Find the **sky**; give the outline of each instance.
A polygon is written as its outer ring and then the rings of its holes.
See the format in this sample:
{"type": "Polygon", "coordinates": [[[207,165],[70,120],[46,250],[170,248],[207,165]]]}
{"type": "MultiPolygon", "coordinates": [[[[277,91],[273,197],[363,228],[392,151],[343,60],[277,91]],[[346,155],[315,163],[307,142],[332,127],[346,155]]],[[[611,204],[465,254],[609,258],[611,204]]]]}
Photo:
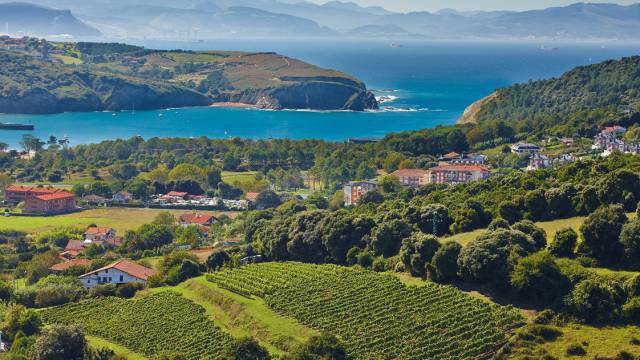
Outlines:
{"type": "MultiPolygon", "coordinates": [[[[555,6],[565,6],[582,0],[350,0],[365,6],[375,5],[384,7],[389,10],[406,12],[411,11],[433,11],[445,8],[450,8],[458,10],[523,10],[538,9],[555,6]]],[[[604,0],[596,2],[603,3],[616,3],[626,5],[640,2],[640,0],[629,0],[609,1],[604,0]]],[[[328,0],[311,0],[318,3],[324,3],[328,0]]],[[[585,3],[591,1],[581,1],[585,3]]]]}

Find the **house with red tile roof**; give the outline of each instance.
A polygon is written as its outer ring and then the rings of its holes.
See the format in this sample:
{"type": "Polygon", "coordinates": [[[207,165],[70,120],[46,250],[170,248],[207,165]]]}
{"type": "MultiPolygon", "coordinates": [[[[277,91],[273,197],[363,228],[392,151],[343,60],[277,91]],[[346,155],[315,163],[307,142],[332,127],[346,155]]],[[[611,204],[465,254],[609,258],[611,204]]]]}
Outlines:
{"type": "Polygon", "coordinates": [[[76,210],[76,205],[75,196],[73,193],[62,190],[56,192],[32,196],[28,195],[25,201],[25,207],[24,209],[26,213],[43,214],[51,215],[54,214],[59,214],[69,212],[76,210]]]}
{"type": "Polygon", "coordinates": [[[180,215],[179,220],[180,225],[185,226],[195,225],[207,227],[214,224],[218,222],[218,220],[215,216],[211,215],[204,214],[198,213],[188,213],[180,215]]]}
{"type": "Polygon", "coordinates": [[[155,270],[143,266],[127,259],[121,259],[109,265],[85,274],[79,277],[80,280],[86,288],[92,288],[99,285],[110,284],[118,285],[136,282],[146,284],[149,277],[155,274],[155,270]]]}
{"type": "Polygon", "coordinates": [[[113,194],[112,199],[115,202],[124,203],[129,201],[132,200],[133,196],[132,194],[126,191],[120,191],[113,194]]]}
{"type": "Polygon", "coordinates": [[[39,187],[29,186],[13,185],[8,187],[5,191],[5,200],[6,202],[14,205],[27,200],[27,198],[43,195],[54,194],[54,193],[63,191],[63,190],[50,187],[39,187]]]}
{"type": "Polygon", "coordinates": [[[108,227],[88,227],[84,234],[85,241],[98,242],[106,242],[107,240],[116,236],[116,230],[112,228],[108,227]]]}
{"type": "Polygon", "coordinates": [[[429,183],[429,173],[427,170],[419,169],[401,169],[392,173],[391,175],[397,178],[403,186],[418,187],[423,186],[429,183]]]}
{"type": "Polygon", "coordinates": [[[250,202],[253,203],[255,203],[259,195],[259,193],[255,192],[247,192],[245,195],[245,199],[250,202]]]}
{"type": "Polygon", "coordinates": [[[54,265],[49,268],[49,271],[53,274],[57,274],[73,267],[82,267],[87,266],[91,264],[91,261],[87,259],[73,259],[71,260],[62,262],[54,265]]]}

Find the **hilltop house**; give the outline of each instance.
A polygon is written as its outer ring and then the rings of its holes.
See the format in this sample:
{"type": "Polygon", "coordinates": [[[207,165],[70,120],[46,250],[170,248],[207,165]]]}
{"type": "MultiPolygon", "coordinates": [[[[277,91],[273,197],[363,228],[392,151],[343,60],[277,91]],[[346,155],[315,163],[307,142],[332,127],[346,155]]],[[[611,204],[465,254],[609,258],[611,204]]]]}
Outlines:
{"type": "Polygon", "coordinates": [[[102,268],[93,271],[80,276],[80,280],[86,288],[92,288],[99,285],[110,284],[118,285],[136,282],[139,283],[146,284],[148,278],[156,273],[154,270],[143,266],[127,259],[123,259],[102,268]]]}

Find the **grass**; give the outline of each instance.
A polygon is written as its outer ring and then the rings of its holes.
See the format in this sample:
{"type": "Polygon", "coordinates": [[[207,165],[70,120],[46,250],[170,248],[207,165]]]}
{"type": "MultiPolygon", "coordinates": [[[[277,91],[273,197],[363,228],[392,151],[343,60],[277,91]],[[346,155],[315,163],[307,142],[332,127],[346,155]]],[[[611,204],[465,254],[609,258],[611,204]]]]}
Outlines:
{"type": "MultiPolygon", "coordinates": [[[[561,230],[567,228],[573,228],[576,232],[580,233],[580,227],[586,219],[586,217],[579,216],[581,217],[575,217],[543,222],[537,222],[536,225],[544,229],[547,235],[548,242],[552,241],[556,233],[561,230]]],[[[442,239],[442,241],[455,241],[464,246],[479,236],[487,232],[487,229],[479,229],[471,232],[457,234],[442,239]]],[[[628,213],[627,215],[631,221],[636,218],[636,213],[628,213]]]]}
{"type": "Polygon", "coordinates": [[[239,172],[235,172],[223,171],[222,174],[222,180],[225,182],[235,186],[247,192],[259,192],[267,188],[268,184],[266,180],[256,180],[255,176],[260,173],[257,171],[239,172]]]}
{"type": "MultiPolygon", "coordinates": [[[[183,210],[136,209],[122,208],[103,208],[101,209],[93,209],[70,214],[48,217],[4,217],[0,218],[0,229],[12,229],[32,233],[36,233],[45,231],[60,227],[71,226],[79,226],[83,227],[92,224],[107,227],[113,227],[119,234],[123,235],[126,231],[134,229],[143,224],[151,222],[160,211],[169,211],[176,216],[188,212],[183,210]]],[[[227,214],[231,217],[235,217],[237,213],[229,212],[210,212],[202,211],[202,213],[211,213],[215,215],[227,214]]]]}
{"type": "Polygon", "coordinates": [[[90,336],[87,335],[86,338],[89,343],[92,347],[96,349],[107,348],[113,351],[117,355],[128,360],[148,360],[148,358],[141,354],[132,351],[122,346],[117,344],[98,337],[90,336]]]}
{"type": "Polygon", "coordinates": [[[575,359],[576,357],[567,356],[566,351],[569,346],[573,344],[581,344],[587,353],[584,359],[593,359],[597,357],[602,357],[613,358],[622,351],[626,351],[633,354],[640,354],[640,346],[634,345],[630,341],[635,338],[640,338],[640,328],[636,326],[608,327],[600,328],[586,325],[576,324],[569,324],[559,329],[564,333],[553,341],[540,345],[552,356],[559,359],[575,359]],[[583,344],[585,341],[587,345],[583,344]]]}
{"type": "Polygon", "coordinates": [[[205,308],[208,317],[234,337],[252,336],[256,339],[274,355],[280,355],[290,350],[293,346],[301,343],[318,332],[300,324],[292,318],[281,316],[270,309],[261,298],[248,298],[219,287],[202,276],[190,280],[175,287],[168,287],[151,290],[155,292],[170,290],[179,292],[186,298],[205,308]]]}
{"type": "Polygon", "coordinates": [[[68,55],[57,54],[53,54],[52,57],[61,60],[64,64],[71,65],[77,65],[82,64],[82,60],[79,59],[68,55]]]}

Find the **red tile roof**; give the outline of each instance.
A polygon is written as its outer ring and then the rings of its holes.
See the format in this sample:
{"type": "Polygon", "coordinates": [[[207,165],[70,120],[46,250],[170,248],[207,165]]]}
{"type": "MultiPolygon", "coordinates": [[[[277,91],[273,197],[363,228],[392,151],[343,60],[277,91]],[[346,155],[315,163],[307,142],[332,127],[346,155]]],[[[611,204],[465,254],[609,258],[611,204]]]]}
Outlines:
{"type": "Polygon", "coordinates": [[[210,215],[195,213],[191,213],[193,214],[182,214],[180,217],[180,222],[190,224],[195,224],[202,225],[210,222],[217,219],[214,216],[210,215]]]}
{"type": "Polygon", "coordinates": [[[430,171],[473,171],[490,172],[490,170],[486,167],[479,165],[461,165],[454,164],[450,165],[441,165],[430,169],[430,171]]]}
{"type": "Polygon", "coordinates": [[[155,274],[154,270],[143,266],[127,259],[123,259],[102,268],[93,271],[86,274],[82,275],[82,277],[96,273],[104,270],[111,269],[117,269],[138,279],[145,280],[145,281],[151,276],[155,274]]]}
{"type": "Polygon", "coordinates": [[[117,195],[121,195],[125,197],[131,197],[132,195],[132,194],[126,191],[120,191],[115,194],[117,195]]]}
{"type": "Polygon", "coordinates": [[[90,227],[85,231],[85,235],[106,235],[111,231],[113,231],[113,228],[103,227],[90,227]]]}
{"type": "Polygon", "coordinates": [[[392,173],[391,175],[398,177],[419,177],[426,176],[428,175],[428,171],[420,169],[401,169],[392,173]]]}
{"type": "Polygon", "coordinates": [[[80,251],[84,250],[84,244],[83,240],[69,240],[66,246],[65,247],[65,251],[70,251],[74,250],[76,251],[80,251]]]}
{"type": "Polygon", "coordinates": [[[51,194],[63,191],[63,190],[53,188],[49,187],[48,188],[42,187],[23,186],[17,185],[12,185],[6,189],[6,191],[13,192],[28,192],[36,194],[51,194]]]}
{"type": "Polygon", "coordinates": [[[74,194],[66,191],[58,191],[60,192],[51,193],[43,195],[37,196],[36,198],[43,201],[48,201],[64,199],[72,199],[75,197],[74,194]]]}
{"type": "Polygon", "coordinates": [[[442,156],[445,158],[457,158],[461,157],[461,154],[456,152],[451,152],[442,156]]]}
{"type": "Polygon", "coordinates": [[[247,192],[245,195],[245,199],[252,202],[255,202],[259,194],[260,193],[254,192],[247,192]]]}
{"type": "Polygon", "coordinates": [[[72,260],[56,264],[49,268],[50,271],[56,272],[60,272],[68,269],[75,266],[85,266],[90,265],[91,261],[87,259],[74,259],[72,260]]]}
{"type": "Polygon", "coordinates": [[[184,197],[188,195],[188,193],[186,192],[180,192],[172,191],[168,193],[167,192],[166,196],[179,197],[184,197]]]}

